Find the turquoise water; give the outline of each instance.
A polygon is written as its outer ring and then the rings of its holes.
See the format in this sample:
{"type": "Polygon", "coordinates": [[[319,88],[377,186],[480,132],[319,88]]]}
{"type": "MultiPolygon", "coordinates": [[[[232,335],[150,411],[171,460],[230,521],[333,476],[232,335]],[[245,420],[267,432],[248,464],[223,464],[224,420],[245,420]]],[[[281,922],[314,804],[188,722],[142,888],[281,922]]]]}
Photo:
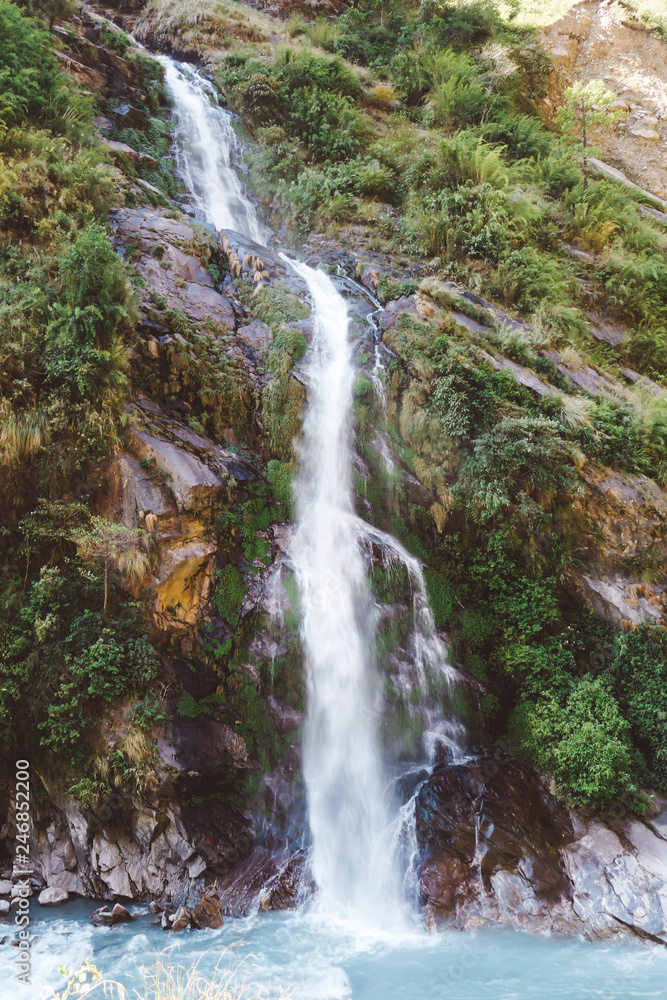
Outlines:
{"type": "Polygon", "coordinates": [[[74,968],[89,956],[104,974],[123,982],[132,998],[142,982],[141,967],[153,964],[159,955],[187,967],[198,961],[200,971],[223,980],[231,966],[235,980],[246,983],[248,995],[275,998],[283,988],[294,1000],[548,1000],[599,998],[606,1000],[667,997],[667,948],[634,942],[590,944],[583,941],[509,932],[475,931],[430,934],[417,927],[399,937],[367,936],[307,914],[264,914],[244,920],[231,920],[219,931],[164,933],[144,909],[132,908],[137,917],[132,924],[95,929],[86,918],[96,904],[79,902],[46,912],[34,903],[32,928],[37,938],[32,948],[32,983],[27,988],[12,981],[15,950],[8,942],[0,948],[0,997],[4,1000],[44,1000],[61,981],[56,969],[63,963],[74,968]]]}

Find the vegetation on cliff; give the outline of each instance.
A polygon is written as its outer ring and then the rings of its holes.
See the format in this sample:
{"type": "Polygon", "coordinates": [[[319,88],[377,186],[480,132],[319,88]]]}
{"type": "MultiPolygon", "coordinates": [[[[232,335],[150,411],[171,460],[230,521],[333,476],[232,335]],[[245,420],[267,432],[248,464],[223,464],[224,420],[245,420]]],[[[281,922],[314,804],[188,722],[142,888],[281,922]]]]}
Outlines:
{"type": "MultiPolygon", "coordinates": [[[[271,53],[262,21],[253,13],[254,32],[242,32],[228,21],[229,6],[210,3],[187,41],[213,62],[216,78],[260,145],[253,166],[257,191],[277,222],[287,223],[296,239],[318,229],[409,266],[424,260],[429,279],[421,293],[437,307],[435,321],[403,315],[388,341],[399,357],[392,370],[390,430],[402,458],[439,499],[431,514],[409,504],[366,449],[376,482],[364,485],[382,522],[397,502],[402,516],[388,515],[392,530],[433,567],[438,623],[452,627],[464,662],[488,687],[481,714],[468,720],[510,740],[518,754],[550,771],[571,800],[603,809],[620,800],[641,808],[640,784],[664,785],[664,654],[661,629],[647,624],[626,635],[579,612],[567,598],[563,581],[580,556],[580,466],[589,460],[665,482],[667,462],[664,401],[637,393],[621,400],[575,390],[547,355],[617,375],[625,364],[665,385],[667,314],[664,229],[649,212],[651,198],[583,173],[576,149],[542,124],[532,104],[543,88],[549,64],[516,6],[475,3],[359,4],[333,22],[292,19],[282,26],[283,47],[271,53]],[[472,333],[445,318],[452,302],[445,283],[453,279],[526,317],[525,333],[491,320],[490,333],[472,333]],[[538,395],[484,359],[483,347],[532,370],[548,389],[538,395]],[[593,314],[628,330],[614,347],[592,335],[593,314]],[[645,684],[656,694],[656,708],[648,722],[639,708],[638,693],[645,684]],[[207,26],[217,22],[235,51],[221,56],[207,26]]],[[[361,389],[357,408],[362,432],[377,424],[361,389]]],[[[412,288],[379,288],[384,301],[416,291],[412,288]]],[[[150,12],[158,26],[168,20],[169,5],[161,3],[150,12]]],[[[468,315],[488,325],[489,318],[467,304],[468,315]]],[[[171,21],[177,39],[185,33],[171,21]]]]}
{"type": "MultiPolygon", "coordinates": [[[[255,144],[250,176],[267,212],[297,242],[313,233],[379,256],[407,275],[402,283],[382,276],[377,291],[383,303],[417,295],[429,312],[404,311],[384,339],[396,355],[389,372],[387,419],[373,401],[370,380],[362,375],[355,391],[361,448],[369,470],[363,513],[389,528],[430,567],[427,578],[438,626],[451,630],[456,657],[487,689],[479,704],[457,703],[476,738],[506,740],[524,759],[550,772],[570,800],[602,810],[620,801],[641,809],[640,785],[666,788],[667,652],[661,627],[645,624],[625,632],[585,615],[567,593],[567,576],[582,558],[582,470],[594,464],[667,481],[667,408],[659,392],[667,383],[667,237],[649,196],[585,174],[563,137],[542,124],[533,103],[544,87],[549,61],[521,16],[521,4],[361,1],[334,22],[293,17],[283,24],[228,0],[197,4],[151,0],[139,28],[147,36],[203,58],[255,144]],[[578,390],[562,371],[587,369],[619,379],[627,365],[654,382],[624,398],[578,390]],[[416,503],[372,451],[377,427],[391,437],[395,453],[433,495],[431,506],[416,503]],[[453,281],[514,311],[503,319],[451,292],[453,281]],[[507,358],[543,385],[537,393],[496,362],[507,358]],[[625,333],[615,345],[595,337],[593,326],[608,322],[625,333]]],[[[265,483],[227,496],[215,524],[222,562],[213,605],[224,626],[207,637],[205,651],[219,676],[220,691],[204,699],[184,694],[178,712],[189,718],[239,719],[239,734],[268,769],[294,734],[278,735],[245,662],[260,615],[242,617],[249,582],[271,558],[266,529],[292,515],[290,476],[305,394],[292,369],[308,345],[293,323],[306,318],[308,309],[279,287],[255,294],[241,278],[233,283],[242,309],[272,329],[262,391],[249,389],[229,338],[190,320],[155,293],[144,318],[174,333],[167,363],[147,366],[137,353],[138,277],[130,245],[124,261],[112,245],[105,220],[112,205],[136,201],[136,178],[155,204],[179,189],[167,163],[168,127],[159,111],[160,69],[134,58],[146,86],[138,125],[114,123],[110,137],[154,162],[141,166],[124,151],[114,168],[93,127],[93,114],[114,110],[83,93],[59,70],[44,22],[0,0],[0,430],[3,537],[0,639],[2,738],[5,751],[30,730],[36,752],[52,752],[79,778],[95,750],[95,725],[119,696],[137,700],[136,728],[150,730],[158,711],[148,692],[158,670],[140,601],[130,603],[112,584],[106,609],[102,567],[84,557],[66,523],[74,515],[88,522],[86,503],[126,431],[126,404],[134,390],[181,398],[192,430],[232,445],[229,429],[269,458],[265,483]],[[46,677],[46,696],[33,694],[46,677]]],[[[304,707],[293,600],[285,652],[266,681],[295,712],[304,707]]],[[[398,600],[402,584],[377,572],[373,582],[380,601],[398,600]]],[[[107,27],[105,45],[126,56],[128,39],[107,27]]],[[[379,635],[380,655],[399,639],[402,623],[379,635]]],[[[661,570],[661,545],[641,570],[648,579],[661,570]]],[[[112,763],[121,777],[137,766],[127,754],[112,763]]],[[[209,254],[208,270],[220,288],[221,262],[209,254]]],[[[95,781],[77,786],[82,797],[94,798],[95,781]]],[[[51,21],[54,8],[29,9],[51,21]]]]}

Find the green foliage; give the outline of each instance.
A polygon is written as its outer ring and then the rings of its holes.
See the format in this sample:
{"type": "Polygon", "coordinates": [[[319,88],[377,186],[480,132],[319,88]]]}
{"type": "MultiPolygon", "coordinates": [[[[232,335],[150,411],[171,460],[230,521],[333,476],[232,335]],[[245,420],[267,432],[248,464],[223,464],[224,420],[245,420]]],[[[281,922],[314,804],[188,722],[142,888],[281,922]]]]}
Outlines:
{"type": "Polygon", "coordinates": [[[237,567],[231,564],[227,564],[216,574],[216,586],[214,596],[214,603],[219,612],[233,625],[237,625],[240,617],[242,603],[246,593],[246,586],[243,576],[237,567]]]}
{"type": "Polygon", "coordinates": [[[546,417],[507,417],[475,441],[472,455],[461,464],[459,490],[468,510],[475,519],[482,523],[494,518],[505,508],[513,507],[515,516],[524,519],[530,532],[534,532],[545,511],[559,498],[572,494],[577,481],[567,444],[562,440],[556,424],[546,417]]]}
{"type": "Polygon", "coordinates": [[[71,134],[76,127],[76,118],[83,114],[88,105],[78,100],[72,86],[59,71],[51,46],[49,34],[44,25],[23,15],[15,4],[4,0],[0,4],[0,141],[4,141],[4,137],[9,129],[30,123],[41,128],[51,129],[58,134],[71,134]]]}
{"type": "Polygon", "coordinates": [[[488,0],[471,0],[465,3],[456,3],[449,0],[423,0],[419,12],[419,20],[427,26],[428,35],[439,45],[451,45],[464,49],[484,41],[501,28],[501,24],[496,5],[488,0]]]}
{"type": "Polygon", "coordinates": [[[165,721],[166,717],[160,708],[157,696],[154,691],[149,691],[142,699],[132,706],[130,713],[130,720],[132,725],[146,732],[151,732],[155,725],[165,721]]]}
{"type": "Polygon", "coordinates": [[[130,694],[144,690],[155,679],[158,659],[143,633],[139,620],[130,609],[114,604],[113,628],[104,620],[102,609],[102,590],[99,578],[82,573],[79,566],[71,564],[63,569],[44,566],[29,588],[19,614],[10,622],[6,617],[0,623],[0,736],[4,752],[11,752],[19,745],[43,754],[47,750],[66,763],[81,760],[89,751],[102,707],[130,694]]]}
{"type": "Polygon", "coordinates": [[[591,130],[604,124],[610,124],[616,117],[610,110],[616,98],[614,92],[608,89],[603,80],[592,80],[586,84],[577,80],[564,91],[564,105],[558,109],[556,120],[562,130],[563,139],[583,161],[585,180],[587,180],[587,156],[596,151],[590,148],[590,134],[591,130]]]}
{"type": "Polygon", "coordinates": [[[275,459],[268,461],[267,468],[267,479],[271,488],[273,495],[284,507],[290,519],[294,517],[295,503],[292,482],[292,473],[289,466],[275,459]]]}
{"type": "Polygon", "coordinates": [[[515,745],[520,746],[539,767],[552,773],[574,803],[602,810],[622,801],[637,809],[642,806],[637,780],[638,774],[637,759],[630,742],[628,723],[623,718],[614,698],[602,680],[584,677],[561,708],[552,697],[536,702],[522,702],[515,710],[510,721],[510,739],[515,745]]]}
{"type": "Polygon", "coordinates": [[[604,464],[633,473],[651,473],[651,461],[645,450],[645,437],[643,429],[635,414],[629,407],[616,406],[606,400],[598,402],[592,415],[590,426],[584,426],[581,433],[582,441],[587,453],[604,464]]]}
{"type": "Polygon", "coordinates": [[[301,143],[312,159],[320,161],[336,161],[355,154],[366,132],[365,115],[355,107],[354,102],[361,92],[360,84],[340,58],[325,58],[306,51],[287,48],[280,52],[274,64],[250,58],[227,57],[224,83],[230,88],[235,103],[248,115],[265,126],[270,122],[282,128],[287,135],[301,143]]]}
{"type": "Polygon", "coordinates": [[[432,610],[436,627],[441,629],[446,628],[451,624],[453,613],[453,598],[451,585],[444,575],[428,569],[424,574],[429,602],[432,610]]]}

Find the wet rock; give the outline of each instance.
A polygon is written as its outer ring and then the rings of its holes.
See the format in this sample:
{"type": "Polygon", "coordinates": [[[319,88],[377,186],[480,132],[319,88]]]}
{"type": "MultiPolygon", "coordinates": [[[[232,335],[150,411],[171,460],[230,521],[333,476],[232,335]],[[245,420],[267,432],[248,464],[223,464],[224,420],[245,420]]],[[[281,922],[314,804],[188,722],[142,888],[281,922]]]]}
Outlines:
{"type": "Polygon", "coordinates": [[[359,279],[362,285],[370,291],[373,295],[378,296],[380,278],[386,275],[386,269],[376,264],[369,264],[363,270],[359,279]]]}
{"type": "Polygon", "coordinates": [[[90,914],[90,919],[94,926],[112,926],[121,923],[131,922],[134,919],[126,907],[117,903],[111,909],[106,905],[95,910],[90,914]]]}
{"type": "Polygon", "coordinates": [[[422,894],[438,922],[452,922],[462,927],[473,921],[519,926],[530,919],[531,927],[551,927],[564,910],[569,896],[569,887],[558,852],[573,836],[568,816],[550,798],[535,773],[505,756],[483,757],[475,765],[445,764],[437,766],[417,795],[416,826],[423,859],[422,894]]]}
{"type": "Polygon", "coordinates": [[[294,910],[310,895],[315,891],[315,884],[308,863],[306,851],[300,851],[293,855],[279,867],[277,872],[267,883],[261,894],[259,904],[261,910],[294,910]]]}
{"type": "Polygon", "coordinates": [[[111,927],[113,917],[112,919],[111,911],[108,906],[100,906],[99,909],[93,911],[90,915],[90,920],[94,927],[111,927]]]}
{"type": "Polygon", "coordinates": [[[281,735],[297,730],[305,723],[305,713],[279,700],[272,695],[268,695],[266,701],[278,734],[281,735]]]}
{"type": "Polygon", "coordinates": [[[9,914],[10,910],[10,901],[2,899],[0,902],[0,916],[5,916],[9,914]]]}
{"type": "Polygon", "coordinates": [[[131,922],[134,918],[126,907],[116,902],[111,912],[112,920],[112,924],[131,922]]]}
{"type": "Polygon", "coordinates": [[[641,821],[633,817],[605,824],[568,813],[551,798],[538,775],[509,758],[500,755],[480,757],[474,766],[462,764],[438,765],[418,793],[416,808],[417,834],[423,859],[422,894],[433,925],[477,926],[483,924],[580,934],[595,940],[629,932],[667,944],[667,841],[656,832],[651,822],[667,826],[667,800],[655,798],[653,820],[641,821]]]}
{"type": "Polygon", "coordinates": [[[190,926],[193,914],[191,909],[183,904],[171,918],[169,918],[170,928],[173,931],[180,931],[190,926]]]}
{"type": "Polygon", "coordinates": [[[222,914],[222,905],[217,893],[210,892],[203,896],[199,902],[195,905],[192,915],[192,925],[198,928],[207,928],[216,929],[224,926],[224,920],[222,914]]]}
{"type": "Polygon", "coordinates": [[[53,906],[62,904],[68,901],[69,897],[69,893],[61,888],[53,887],[48,887],[39,894],[38,901],[41,906],[53,906]]]}

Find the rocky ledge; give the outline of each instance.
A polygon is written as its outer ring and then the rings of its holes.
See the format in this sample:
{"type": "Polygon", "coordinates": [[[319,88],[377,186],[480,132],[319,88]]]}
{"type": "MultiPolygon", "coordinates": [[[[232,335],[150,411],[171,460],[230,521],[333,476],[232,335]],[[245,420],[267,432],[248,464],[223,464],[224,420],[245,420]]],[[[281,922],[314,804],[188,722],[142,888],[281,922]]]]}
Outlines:
{"type": "Polygon", "coordinates": [[[421,883],[427,923],[431,928],[493,926],[581,935],[593,940],[629,932],[667,946],[667,800],[654,796],[651,812],[643,821],[633,816],[610,818],[605,823],[568,811],[557,804],[537,774],[501,752],[480,756],[474,764],[439,764],[418,792],[416,807],[418,840],[423,860],[421,883]]]}

